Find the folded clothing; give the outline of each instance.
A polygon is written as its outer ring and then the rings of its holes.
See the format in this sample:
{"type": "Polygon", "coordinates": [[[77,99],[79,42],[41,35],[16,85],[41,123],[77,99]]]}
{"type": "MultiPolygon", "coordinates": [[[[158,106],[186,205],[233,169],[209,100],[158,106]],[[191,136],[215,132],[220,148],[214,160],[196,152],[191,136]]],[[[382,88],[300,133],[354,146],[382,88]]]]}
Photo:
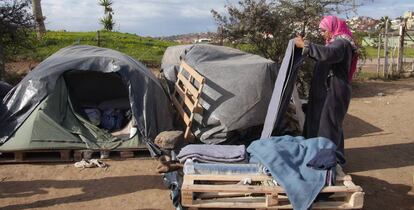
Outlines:
{"type": "Polygon", "coordinates": [[[263,165],[256,163],[250,164],[246,163],[242,164],[231,163],[233,164],[225,163],[198,163],[188,158],[185,163],[183,168],[184,174],[189,175],[193,174],[216,175],[235,175],[252,174],[256,175],[261,174],[266,174],[265,169],[263,165]]]}
{"type": "Polygon", "coordinates": [[[191,159],[195,161],[209,163],[240,163],[246,161],[246,151],[244,145],[216,145],[196,144],[193,144],[183,147],[177,157],[181,163],[184,163],[187,159],[191,159]]]}
{"type": "Polygon", "coordinates": [[[322,149],[305,165],[307,166],[314,169],[319,170],[327,170],[332,168],[336,166],[337,162],[337,160],[336,151],[332,149],[322,149]]]}

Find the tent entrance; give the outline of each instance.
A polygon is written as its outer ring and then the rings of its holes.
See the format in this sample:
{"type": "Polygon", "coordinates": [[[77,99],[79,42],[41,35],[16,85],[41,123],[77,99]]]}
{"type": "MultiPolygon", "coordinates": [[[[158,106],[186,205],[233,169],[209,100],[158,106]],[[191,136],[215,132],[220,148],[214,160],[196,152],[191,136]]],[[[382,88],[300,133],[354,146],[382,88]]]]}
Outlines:
{"type": "Polygon", "coordinates": [[[128,88],[127,87],[118,73],[105,73],[93,71],[85,71],[73,70],[65,73],[64,77],[71,103],[75,112],[80,116],[91,124],[110,133],[115,137],[122,139],[126,139],[130,138],[133,121],[132,111],[130,105],[128,88]]]}

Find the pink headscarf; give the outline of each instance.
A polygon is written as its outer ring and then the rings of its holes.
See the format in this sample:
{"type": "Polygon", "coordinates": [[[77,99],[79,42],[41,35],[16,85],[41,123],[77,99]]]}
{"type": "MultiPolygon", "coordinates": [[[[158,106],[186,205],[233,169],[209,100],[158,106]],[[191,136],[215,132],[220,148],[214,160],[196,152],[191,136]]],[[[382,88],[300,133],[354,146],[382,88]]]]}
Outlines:
{"type": "MultiPolygon", "coordinates": [[[[332,42],[338,37],[339,37],[343,38],[347,40],[351,43],[352,47],[356,52],[357,48],[353,39],[352,34],[345,21],[335,16],[325,16],[321,21],[319,25],[319,28],[326,30],[332,33],[332,37],[330,40],[326,40],[326,45],[330,44],[332,42]]],[[[354,52],[352,59],[351,65],[351,69],[348,76],[349,81],[352,81],[353,74],[355,73],[358,58],[358,54],[354,52]]]]}

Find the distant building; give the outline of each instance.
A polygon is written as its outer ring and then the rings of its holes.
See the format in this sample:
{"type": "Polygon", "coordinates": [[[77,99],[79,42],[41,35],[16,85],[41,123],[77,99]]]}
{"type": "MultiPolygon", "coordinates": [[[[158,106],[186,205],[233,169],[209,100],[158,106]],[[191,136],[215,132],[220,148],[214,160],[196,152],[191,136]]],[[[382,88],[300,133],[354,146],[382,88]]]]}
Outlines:
{"type": "Polygon", "coordinates": [[[406,12],[405,12],[403,17],[407,19],[407,26],[406,24],[407,30],[414,30],[414,12],[408,11],[406,12]]]}
{"type": "Polygon", "coordinates": [[[409,11],[405,11],[407,12],[404,12],[404,16],[402,17],[407,18],[414,18],[414,12],[409,11]]]}
{"type": "Polygon", "coordinates": [[[211,43],[212,40],[208,38],[199,38],[201,39],[196,39],[195,38],[194,43],[205,43],[206,44],[211,43]]]}
{"type": "Polygon", "coordinates": [[[395,30],[399,30],[399,28],[401,24],[401,20],[399,19],[394,19],[396,20],[391,20],[391,29],[395,30]]]}
{"type": "Polygon", "coordinates": [[[375,26],[379,23],[379,21],[370,17],[362,16],[356,16],[348,20],[347,21],[348,26],[354,31],[358,31],[371,32],[375,30],[375,26]]]}

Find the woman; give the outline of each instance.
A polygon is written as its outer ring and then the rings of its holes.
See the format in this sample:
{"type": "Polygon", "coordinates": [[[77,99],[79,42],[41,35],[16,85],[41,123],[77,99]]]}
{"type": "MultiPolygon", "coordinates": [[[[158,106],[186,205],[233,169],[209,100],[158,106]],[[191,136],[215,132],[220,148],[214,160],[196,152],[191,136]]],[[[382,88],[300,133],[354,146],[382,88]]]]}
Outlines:
{"type": "Polygon", "coordinates": [[[295,45],[299,48],[303,48],[302,53],[317,61],[312,78],[304,129],[304,136],[307,138],[322,136],[332,140],[337,146],[337,151],[340,152],[342,157],[344,153],[344,140],[342,124],[350,102],[351,96],[351,89],[350,82],[356,69],[357,55],[357,48],[353,40],[351,32],[344,21],[335,16],[325,16],[319,24],[319,29],[326,42],[325,46],[308,42],[301,37],[295,38],[295,45]]]}

